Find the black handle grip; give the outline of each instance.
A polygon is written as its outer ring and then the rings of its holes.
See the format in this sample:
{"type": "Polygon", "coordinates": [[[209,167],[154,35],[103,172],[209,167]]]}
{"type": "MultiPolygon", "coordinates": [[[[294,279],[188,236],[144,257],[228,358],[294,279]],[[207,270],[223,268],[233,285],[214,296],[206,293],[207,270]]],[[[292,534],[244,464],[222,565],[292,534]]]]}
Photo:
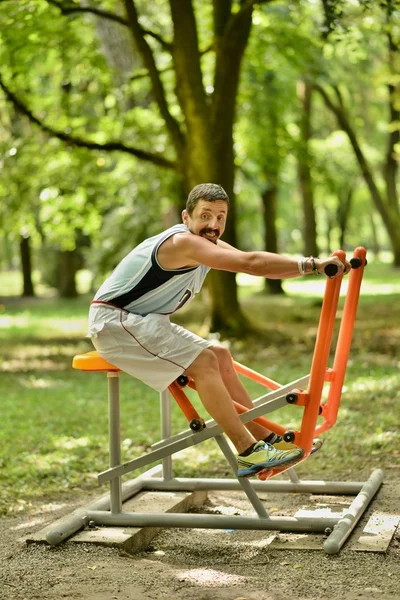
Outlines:
{"type": "Polygon", "coordinates": [[[337,265],[332,263],[333,264],[328,264],[324,269],[325,274],[329,277],[331,277],[337,274],[338,270],[338,266],[337,265]]]}
{"type": "Polygon", "coordinates": [[[357,257],[354,257],[349,260],[351,261],[349,261],[352,268],[355,269],[359,268],[362,264],[362,260],[361,259],[357,257]]]}
{"type": "MultiPolygon", "coordinates": [[[[333,264],[328,264],[324,269],[325,274],[329,277],[331,277],[337,274],[338,270],[338,269],[337,265],[333,264]]],[[[349,260],[352,269],[356,269],[358,268],[362,265],[362,261],[359,257],[354,257],[349,260]]],[[[366,260],[365,263],[366,265],[366,260]]]]}

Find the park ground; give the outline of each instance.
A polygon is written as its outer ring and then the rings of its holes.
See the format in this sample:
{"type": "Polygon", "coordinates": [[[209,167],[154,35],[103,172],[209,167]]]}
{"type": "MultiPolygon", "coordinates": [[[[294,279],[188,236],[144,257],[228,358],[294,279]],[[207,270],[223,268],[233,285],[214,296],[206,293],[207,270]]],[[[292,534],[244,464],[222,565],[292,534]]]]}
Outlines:
{"type": "MultiPolygon", "coordinates": [[[[84,333],[88,297],[68,302],[49,297],[26,301],[11,297],[1,298],[0,341],[0,373],[2,396],[2,442],[0,452],[1,489],[0,494],[0,597],[5,600],[26,600],[66,598],[88,600],[260,600],[363,599],[400,600],[400,535],[395,534],[386,554],[352,552],[346,545],[338,556],[329,556],[320,551],[277,550],[267,544],[269,532],[240,532],[172,530],[159,533],[146,552],[132,556],[118,549],[68,544],[53,548],[43,545],[25,545],[23,538],[100,494],[94,477],[107,462],[105,382],[70,369],[72,355],[91,349],[84,333]]],[[[306,479],[363,480],[375,467],[385,470],[384,491],[389,494],[388,510],[400,513],[398,494],[400,479],[399,411],[400,287],[398,274],[387,266],[371,267],[363,288],[339,417],[336,426],[326,433],[323,451],[300,465],[297,474],[306,479]]],[[[321,290],[314,281],[290,283],[285,299],[268,298],[255,287],[244,286],[241,291],[243,305],[248,315],[258,315],[259,336],[229,342],[236,359],[285,384],[308,372],[321,302],[321,290]]],[[[128,459],[147,449],[158,437],[158,425],[154,428],[154,411],[158,406],[150,392],[139,383],[123,377],[121,389],[124,458],[128,459]]],[[[227,476],[226,466],[211,444],[202,452],[190,450],[176,461],[178,475],[188,476],[201,470],[203,476],[227,476]]],[[[182,323],[204,335],[208,326],[201,298],[182,315],[182,323]]],[[[276,419],[294,425],[298,417],[295,406],[276,419]]],[[[208,510],[218,510],[219,497],[210,495],[208,510]]],[[[182,416],[174,411],[173,423],[177,430],[182,429],[182,416]]],[[[253,396],[261,394],[250,382],[249,389],[253,396]]],[[[225,503],[238,501],[233,494],[225,503]]],[[[271,497],[265,506],[271,509],[271,497]]]]}
{"type": "MultiPolygon", "coordinates": [[[[329,556],[321,550],[298,551],[278,550],[269,547],[270,532],[249,532],[208,530],[165,530],[156,537],[146,551],[133,556],[119,549],[87,545],[65,544],[58,547],[42,545],[26,545],[23,540],[25,535],[40,528],[80,505],[65,498],[58,504],[49,504],[34,513],[2,520],[0,535],[0,580],[1,598],[5,600],[41,600],[65,598],[80,600],[247,600],[342,600],[398,600],[400,596],[400,535],[394,537],[387,552],[383,554],[352,551],[345,546],[339,555],[329,556]]],[[[230,504],[226,495],[211,494],[208,509],[213,510],[230,504]]],[[[393,488],[393,506],[398,505],[398,486],[393,488]]],[[[233,494],[232,502],[236,507],[242,499],[233,494]]]]}

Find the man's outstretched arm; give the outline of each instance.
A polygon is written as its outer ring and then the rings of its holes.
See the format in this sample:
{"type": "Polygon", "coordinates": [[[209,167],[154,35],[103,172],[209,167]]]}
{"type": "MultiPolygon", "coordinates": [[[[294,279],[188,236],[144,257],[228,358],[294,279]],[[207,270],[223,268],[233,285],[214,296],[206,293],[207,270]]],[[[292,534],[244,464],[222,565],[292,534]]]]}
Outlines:
{"type": "MultiPolygon", "coordinates": [[[[182,260],[184,264],[203,264],[211,268],[233,272],[241,272],[256,276],[260,276],[268,278],[289,278],[298,276],[302,274],[299,269],[299,260],[286,256],[262,251],[244,252],[237,249],[224,242],[215,244],[199,236],[184,233],[173,236],[172,247],[182,260]]],[[[324,268],[329,264],[335,264],[338,268],[337,275],[348,271],[351,266],[347,263],[345,267],[335,255],[324,259],[314,258],[315,266],[319,273],[324,273],[324,268]]],[[[311,260],[306,265],[307,269],[306,273],[312,273],[312,264],[311,260]]]]}

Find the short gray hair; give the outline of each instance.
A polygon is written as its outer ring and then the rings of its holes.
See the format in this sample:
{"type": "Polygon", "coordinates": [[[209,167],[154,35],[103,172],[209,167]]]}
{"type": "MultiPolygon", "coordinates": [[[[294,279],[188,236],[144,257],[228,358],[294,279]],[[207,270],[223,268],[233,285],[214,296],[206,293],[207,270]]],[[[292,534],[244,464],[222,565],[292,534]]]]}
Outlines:
{"type": "Polygon", "coordinates": [[[208,201],[224,200],[229,204],[229,198],[227,194],[224,189],[220,185],[212,183],[203,183],[205,184],[200,184],[194,187],[190,192],[187,200],[186,207],[187,212],[191,215],[198,201],[202,199],[208,201]]]}

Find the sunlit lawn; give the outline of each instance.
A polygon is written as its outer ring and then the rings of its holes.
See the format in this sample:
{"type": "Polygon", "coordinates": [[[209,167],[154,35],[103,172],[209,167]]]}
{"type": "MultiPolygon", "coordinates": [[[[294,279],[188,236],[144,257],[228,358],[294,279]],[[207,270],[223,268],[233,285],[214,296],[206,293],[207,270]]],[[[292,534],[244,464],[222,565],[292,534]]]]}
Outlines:
{"type": "MultiPolygon", "coordinates": [[[[71,360],[74,354],[92,349],[89,340],[85,339],[86,318],[89,296],[68,302],[49,297],[25,301],[15,298],[0,299],[0,383],[2,412],[0,458],[0,511],[28,510],[34,504],[82,490],[97,490],[96,474],[107,466],[107,416],[106,377],[102,374],[85,374],[71,369],[71,360]]],[[[323,451],[298,466],[298,473],[304,477],[359,479],[373,468],[383,466],[388,478],[399,475],[400,387],[400,274],[385,265],[370,265],[366,271],[342,403],[337,425],[324,436],[326,441],[323,451]]],[[[260,291],[260,280],[255,280],[240,288],[242,303],[248,316],[263,326],[264,334],[230,343],[235,358],[283,384],[289,383],[309,372],[325,278],[311,279],[285,282],[287,296],[280,298],[267,296],[260,291]]],[[[158,394],[137,381],[122,374],[121,388],[122,434],[124,459],[134,458],[159,439],[158,394]]],[[[186,451],[176,459],[177,474],[225,475],[229,471],[213,442],[186,451]]],[[[179,318],[179,322],[205,333],[203,298],[198,298],[179,318]]],[[[287,407],[271,417],[289,427],[298,424],[302,410],[296,407],[287,407]]],[[[173,405],[173,427],[176,432],[186,427],[184,419],[177,407],[173,405]]],[[[12,275],[0,275],[1,289],[11,289],[12,275]]],[[[254,399],[265,391],[249,381],[247,386],[254,399]]],[[[206,418],[199,402],[194,403],[206,418]]]]}

